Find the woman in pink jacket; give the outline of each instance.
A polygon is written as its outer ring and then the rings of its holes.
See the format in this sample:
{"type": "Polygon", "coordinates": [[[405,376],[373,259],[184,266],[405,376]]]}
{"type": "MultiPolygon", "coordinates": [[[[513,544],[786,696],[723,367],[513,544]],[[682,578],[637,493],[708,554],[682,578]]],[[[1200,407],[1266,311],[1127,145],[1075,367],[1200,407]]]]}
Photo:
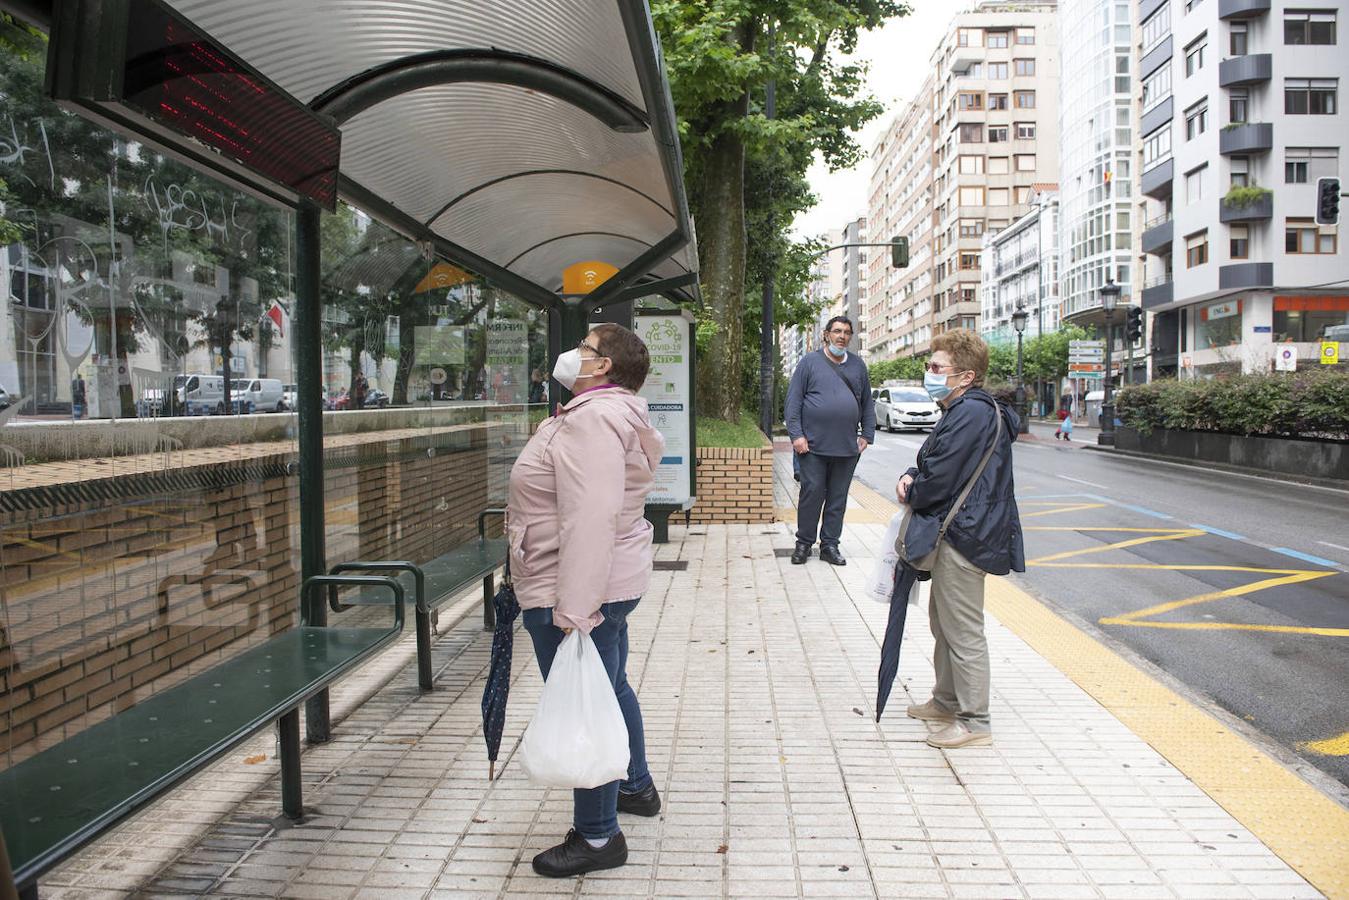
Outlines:
{"type": "Polygon", "coordinates": [[[619,812],[652,817],[660,811],[660,799],[647,767],[641,711],[625,671],[628,652],[627,618],[647,589],[652,565],[652,527],[644,518],[645,499],[664,448],[663,436],[649,423],[646,402],[635,394],[646,380],[650,361],[646,346],[633,332],[612,323],[595,326],[577,348],[559,356],[553,375],[575,397],[541,426],[514,463],[511,475],[507,526],[512,577],[524,620],[545,680],[563,636],[575,627],[591,636],[614,686],[629,734],[630,760],[627,780],[574,793],[574,826],[562,843],[535,856],[532,867],[541,875],[560,877],[620,866],[627,861],[627,844],[616,819],[619,812]]]}

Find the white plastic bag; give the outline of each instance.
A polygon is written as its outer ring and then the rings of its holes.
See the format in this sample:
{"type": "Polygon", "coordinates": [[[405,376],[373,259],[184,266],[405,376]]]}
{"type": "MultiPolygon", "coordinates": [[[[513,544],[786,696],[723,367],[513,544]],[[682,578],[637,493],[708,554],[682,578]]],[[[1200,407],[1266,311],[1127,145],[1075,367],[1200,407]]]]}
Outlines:
{"type": "Polygon", "coordinates": [[[563,788],[594,788],[626,777],[630,757],[627,728],[611,682],[592,639],[574,629],[559,646],[534,715],[521,742],[521,765],[532,782],[543,786],[563,788]]]}
{"type": "Polygon", "coordinates": [[[894,581],[899,558],[895,549],[898,532],[903,515],[902,511],[893,516],[888,525],[879,550],[879,554],[871,574],[866,583],[866,593],[871,600],[888,605],[894,588],[894,581]]]}

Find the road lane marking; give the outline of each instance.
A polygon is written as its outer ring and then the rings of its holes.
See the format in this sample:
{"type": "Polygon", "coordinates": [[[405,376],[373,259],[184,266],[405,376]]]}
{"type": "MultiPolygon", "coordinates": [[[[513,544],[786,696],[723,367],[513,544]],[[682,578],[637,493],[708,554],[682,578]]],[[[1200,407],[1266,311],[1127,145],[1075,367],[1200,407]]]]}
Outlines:
{"type": "Polygon", "coordinates": [[[1208,533],[1235,541],[1244,542],[1249,541],[1246,537],[1230,532],[1204,525],[1192,523],[1190,527],[1200,529],[1208,533]]]}
{"type": "Polygon", "coordinates": [[[1343,546],[1329,542],[1323,541],[1318,541],[1319,544],[1347,552],[1349,552],[1349,547],[1343,546]]]}
{"type": "Polygon", "coordinates": [[[1023,514],[1020,518],[1029,518],[1060,513],[1082,511],[1086,510],[1104,508],[1107,504],[1097,503],[1089,503],[1064,506],[1060,505],[1054,508],[1023,514]]]}
{"type": "Polygon", "coordinates": [[[1270,547],[1271,551],[1317,565],[1338,569],[1341,564],[1324,558],[1300,552],[1289,548],[1277,547],[1270,547]]]}
{"type": "MultiPolygon", "coordinates": [[[[1197,604],[1236,597],[1276,587],[1310,581],[1325,577],[1335,573],[1312,572],[1298,572],[1285,574],[1240,586],[1201,594],[1180,600],[1166,602],[1120,616],[1101,620],[1102,624],[1148,624],[1139,620],[1168,613],[1197,604]]],[[[1349,629],[1341,629],[1345,634],[1349,634],[1349,629]]],[[[1207,625],[1221,623],[1194,623],[1207,625]]]]}
{"type": "Polygon", "coordinates": [[[1060,474],[1057,477],[1064,480],[1093,487],[1104,490],[1109,488],[1106,486],[1097,483],[1060,474]]]}
{"type": "Polygon", "coordinates": [[[1339,736],[1323,740],[1302,742],[1298,744],[1299,748],[1319,755],[1330,756],[1349,756],[1349,730],[1339,736]]]}
{"type": "Polygon", "coordinates": [[[1190,530],[1173,530],[1145,537],[1133,538],[1118,542],[1075,550],[1071,550],[1036,558],[1028,561],[1027,566],[1041,565],[1050,562],[1073,557],[1128,548],[1154,542],[1180,540],[1203,535],[1202,531],[1192,529],[1190,530]]]}

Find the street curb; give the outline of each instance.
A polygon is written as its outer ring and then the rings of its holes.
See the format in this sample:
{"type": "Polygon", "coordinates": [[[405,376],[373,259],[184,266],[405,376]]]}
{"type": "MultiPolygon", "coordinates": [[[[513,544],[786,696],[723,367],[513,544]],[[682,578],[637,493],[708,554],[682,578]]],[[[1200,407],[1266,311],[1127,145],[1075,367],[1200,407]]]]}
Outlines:
{"type": "Polygon", "coordinates": [[[1215,470],[1255,478],[1349,492],[1349,481],[1336,479],[1327,479],[1308,476],[1295,476],[1290,474],[1213,462],[1185,459],[1177,457],[1166,457],[1091,443],[1081,443],[1082,449],[1148,461],[1210,471],[1215,470]]]}

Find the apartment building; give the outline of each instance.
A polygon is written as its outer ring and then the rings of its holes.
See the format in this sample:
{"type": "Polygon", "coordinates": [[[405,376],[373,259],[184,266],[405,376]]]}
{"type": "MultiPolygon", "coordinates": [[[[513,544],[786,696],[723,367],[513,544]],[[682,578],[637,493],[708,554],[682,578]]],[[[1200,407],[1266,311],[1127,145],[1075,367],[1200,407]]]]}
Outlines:
{"type": "MultiPolygon", "coordinates": [[[[1136,177],[1134,169],[1135,91],[1132,13],[1128,0],[1061,0],[1059,7],[1060,38],[1063,46],[1059,109],[1061,234],[1059,267],[1062,283],[1062,312],[1065,321],[1104,333],[1105,317],[1101,308],[1100,289],[1108,280],[1121,286],[1120,306],[1138,302],[1133,282],[1136,177]]],[[[1123,311],[1114,314],[1115,338],[1122,338],[1123,311]]],[[[1135,380],[1146,375],[1140,363],[1135,380]]],[[[1127,357],[1122,351],[1114,359],[1127,357]]]]}
{"type": "MultiPolygon", "coordinates": [[[[854,333],[853,348],[860,351],[867,347],[865,309],[867,290],[865,274],[869,258],[876,255],[867,253],[871,248],[848,246],[841,251],[841,311],[836,314],[845,316],[852,322],[854,333]]],[[[846,223],[842,230],[842,243],[854,245],[869,242],[866,216],[862,216],[846,223]]]]}
{"type": "Polygon", "coordinates": [[[1349,323],[1349,289],[1335,282],[1349,279],[1349,257],[1337,227],[1319,227],[1314,223],[1315,183],[1320,175],[1344,175],[1343,145],[1349,126],[1341,109],[1340,89],[1349,83],[1349,56],[1344,45],[1344,2],[1283,2],[1279,0],[1137,0],[1138,28],[1140,215],[1145,225],[1140,237],[1141,301],[1151,318],[1150,343],[1154,376],[1198,377],[1271,370],[1276,346],[1293,345],[1302,365],[1315,365],[1317,342],[1328,326],[1349,323]]]}
{"type": "Polygon", "coordinates": [[[980,335],[990,343],[1003,343],[1016,340],[1011,318],[1017,308],[1024,308],[1029,316],[1024,334],[1026,339],[1055,331],[1059,328],[1061,303],[1059,271],[1060,201],[1054,185],[1038,186],[1031,198],[1032,210],[998,233],[986,235],[981,260],[981,314],[980,335]]]}
{"type": "Polygon", "coordinates": [[[955,16],[931,59],[934,75],[932,102],[933,132],[933,334],[959,327],[979,329],[980,258],[985,233],[1000,231],[1030,211],[1030,198],[1036,184],[1057,182],[1059,165],[1059,49],[1057,3],[1038,0],[1017,3],[985,2],[955,16]]]}
{"type": "MultiPolygon", "coordinates": [[[[808,327],[793,326],[779,328],[779,358],[783,375],[789,378],[804,355],[820,348],[823,322],[836,314],[842,314],[844,273],[846,261],[843,250],[834,250],[816,258],[812,267],[812,277],[806,288],[807,299],[821,310],[815,321],[808,327]]],[[[831,248],[845,242],[843,229],[831,229],[823,238],[831,248]]]]}
{"type": "Polygon", "coordinates": [[[908,237],[910,256],[908,268],[892,268],[888,252],[872,252],[867,267],[867,338],[872,362],[928,353],[932,330],[932,102],[933,78],[927,78],[917,95],[890,123],[873,148],[867,219],[878,242],[901,236],[908,237]]]}

